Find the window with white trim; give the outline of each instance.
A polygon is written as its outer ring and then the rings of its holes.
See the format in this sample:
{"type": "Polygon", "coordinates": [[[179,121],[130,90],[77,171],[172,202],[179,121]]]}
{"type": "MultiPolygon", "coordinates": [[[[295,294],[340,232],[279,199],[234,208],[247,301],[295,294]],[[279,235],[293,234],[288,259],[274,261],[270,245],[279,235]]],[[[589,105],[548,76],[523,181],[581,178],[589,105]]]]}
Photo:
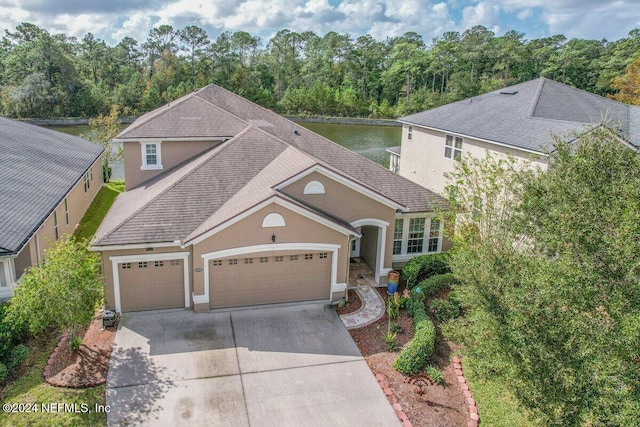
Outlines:
{"type": "Polygon", "coordinates": [[[162,261],[154,261],[154,267],[162,267],[164,266],[164,262],[162,261]]]}
{"type": "Polygon", "coordinates": [[[179,266],[181,261],[179,260],[171,260],[171,266],[179,266]]]}
{"type": "Polygon", "coordinates": [[[394,235],[393,246],[393,255],[398,255],[402,253],[403,235],[403,231],[404,219],[398,217],[395,221],[394,235]]]}
{"type": "Polygon", "coordinates": [[[138,268],[146,268],[148,267],[148,263],[146,261],[144,262],[138,262],[138,268]]]}
{"type": "Polygon", "coordinates": [[[259,262],[262,263],[268,263],[269,258],[267,257],[259,257],[259,262]]]}
{"type": "Polygon", "coordinates": [[[66,224],[68,227],[69,223],[69,218],[68,203],[66,197],[64,200],[64,204],[65,216],[66,224]]]}
{"type": "Polygon", "coordinates": [[[90,183],[89,172],[87,171],[84,176],[84,192],[87,192],[90,187],[90,183]]]}
{"type": "Polygon", "coordinates": [[[283,262],[284,258],[283,256],[275,256],[274,258],[275,262],[283,262]]]}
{"type": "Polygon", "coordinates": [[[305,260],[312,260],[313,258],[313,254],[305,254],[304,257],[305,260]]]}
{"type": "Polygon", "coordinates": [[[141,143],[142,157],[142,161],[141,170],[157,170],[163,168],[161,160],[161,142],[156,142],[152,143],[141,143]]]}
{"type": "Polygon", "coordinates": [[[439,252],[441,247],[442,235],[442,220],[435,218],[416,215],[412,216],[401,216],[396,218],[395,222],[393,246],[393,256],[395,260],[407,260],[416,255],[439,252]]]}
{"type": "Polygon", "coordinates": [[[222,266],[222,260],[213,260],[212,263],[213,266],[222,266]]]}
{"type": "Polygon", "coordinates": [[[328,253],[324,252],[326,253],[320,253],[319,255],[319,259],[327,259],[328,257],[328,253]]]}
{"type": "Polygon", "coordinates": [[[408,127],[407,138],[408,140],[412,140],[412,136],[413,128],[410,124],[408,127]]]}
{"type": "Polygon", "coordinates": [[[460,161],[462,156],[462,144],[463,140],[462,137],[455,136],[451,135],[446,135],[445,140],[445,146],[444,157],[460,161]]]}
{"type": "Polygon", "coordinates": [[[409,233],[407,243],[407,253],[411,254],[423,252],[424,239],[425,231],[425,218],[409,218],[409,233]]]}
{"type": "Polygon", "coordinates": [[[5,269],[5,265],[4,261],[0,260],[0,287],[4,288],[7,287],[8,287],[8,282],[6,276],[5,269]]]}
{"type": "Polygon", "coordinates": [[[298,259],[298,255],[291,255],[289,258],[290,261],[297,261],[298,259]]]}
{"type": "Polygon", "coordinates": [[[437,252],[440,245],[441,233],[441,221],[438,219],[432,218],[430,222],[430,226],[429,237],[428,243],[427,252],[431,253],[432,252],[437,252]]]}
{"type": "Polygon", "coordinates": [[[54,232],[54,235],[56,242],[59,238],[59,233],[57,216],[57,212],[55,210],[53,213],[54,232]]]}
{"type": "Polygon", "coordinates": [[[236,259],[229,259],[228,264],[231,265],[237,265],[237,261],[239,260],[236,259]]]}
{"type": "Polygon", "coordinates": [[[244,264],[252,264],[253,262],[253,258],[245,258],[244,260],[244,264]]]}
{"type": "Polygon", "coordinates": [[[129,262],[125,262],[127,263],[121,263],[121,268],[124,269],[131,269],[131,263],[129,262]]]}

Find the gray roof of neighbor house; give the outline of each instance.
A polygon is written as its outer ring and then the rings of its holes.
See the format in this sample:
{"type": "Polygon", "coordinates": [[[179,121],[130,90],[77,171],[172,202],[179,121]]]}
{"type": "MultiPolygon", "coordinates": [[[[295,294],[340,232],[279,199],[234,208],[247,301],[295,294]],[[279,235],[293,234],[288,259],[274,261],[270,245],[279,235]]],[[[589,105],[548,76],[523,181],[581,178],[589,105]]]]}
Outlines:
{"type": "Polygon", "coordinates": [[[77,137],[21,122],[0,117],[0,255],[16,255],[34,233],[104,151],[102,147],[77,137]]]}
{"type": "Polygon", "coordinates": [[[541,153],[551,148],[554,136],[568,136],[574,132],[581,132],[605,122],[617,131],[628,142],[637,147],[640,146],[640,107],[627,105],[545,78],[539,78],[398,119],[400,122],[434,129],[541,153]]]}
{"type": "Polygon", "coordinates": [[[123,141],[140,141],[158,138],[180,140],[228,137],[227,141],[188,161],[162,173],[119,196],[97,232],[93,244],[97,246],[142,243],[184,241],[194,239],[235,216],[272,197],[286,199],[344,228],[344,223],[320,210],[292,199],[275,188],[284,181],[316,165],[349,179],[395,204],[416,212],[427,212],[448,207],[446,200],[435,193],[391,172],[385,168],[275,113],[215,85],[209,85],[143,116],[118,135],[117,139],[123,141]]]}

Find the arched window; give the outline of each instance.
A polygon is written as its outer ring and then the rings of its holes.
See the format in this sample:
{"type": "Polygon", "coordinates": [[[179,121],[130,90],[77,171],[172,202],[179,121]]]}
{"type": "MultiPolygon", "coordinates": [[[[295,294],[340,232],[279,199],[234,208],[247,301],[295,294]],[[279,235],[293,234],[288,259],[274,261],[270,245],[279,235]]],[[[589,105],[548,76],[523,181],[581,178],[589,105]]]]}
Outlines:
{"type": "Polygon", "coordinates": [[[265,216],[263,220],[262,225],[263,228],[274,227],[279,227],[284,226],[286,225],[283,216],[277,213],[269,213],[269,214],[265,216]]]}
{"type": "Polygon", "coordinates": [[[304,189],[303,194],[325,194],[325,189],[322,183],[321,183],[317,181],[312,181],[307,184],[306,185],[304,189]]]}

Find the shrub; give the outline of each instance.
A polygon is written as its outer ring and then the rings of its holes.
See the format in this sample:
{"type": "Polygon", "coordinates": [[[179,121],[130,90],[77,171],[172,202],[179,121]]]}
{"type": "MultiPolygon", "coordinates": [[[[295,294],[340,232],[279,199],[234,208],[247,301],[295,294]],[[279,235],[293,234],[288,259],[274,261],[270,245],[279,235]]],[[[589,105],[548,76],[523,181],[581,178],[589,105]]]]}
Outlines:
{"type": "Polygon", "coordinates": [[[420,287],[416,287],[410,290],[409,298],[405,305],[406,305],[407,314],[412,317],[414,317],[417,308],[422,307],[424,310],[425,296],[420,287]]]}
{"type": "Polygon", "coordinates": [[[7,367],[8,371],[12,371],[21,365],[23,361],[27,358],[29,354],[29,350],[27,346],[23,344],[19,344],[13,348],[10,352],[9,356],[7,360],[7,367]]]}
{"type": "Polygon", "coordinates": [[[6,366],[1,362],[0,363],[0,382],[5,380],[6,379],[8,374],[8,370],[6,366]]]}
{"type": "Polygon", "coordinates": [[[26,333],[26,328],[24,322],[20,322],[17,318],[12,321],[5,320],[6,314],[10,303],[0,304],[0,361],[6,361],[13,347],[25,337],[26,333]]]}
{"type": "Polygon", "coordinates": [[[74,336],[69,342],[71,350],[74,351],[78,350],[80,346],[82,343],[82,337],[78,336],[74,336]]]}
{"type": "Polygon", "coordinates": [[[434,384],[442,385],[444,383],[444,379],[440,370],[435,367],[430,365],[425,370],[426,373],[434,384]]]}
{"type": "Polygon", "coordinates": [[[435,275],[442,274],[451,273],[451,269],[449,265],[449,255],[445,253],[437,253],[439,254],[423,255],[414,257],[405,264],[401,271],[402,277],[406,282],[407,286],[411,288],[425,279],[435,275]]]}
{"type": "Polygon", "coordinates": [[[435,327],[427,315],[424,309],[424,305],[415,307],[413,316],[414,334],[414,338],[403,349],[394,363],[394,367],[401,373],[405,375],[413,375],[425,367],[434,350],[436,334],[435,327]]]}
{"type": "Polygon", "coordinates": [[[434,296],[439,292],[447,289],[451,289],[451,286],[459,283],[459,280],[451,273],[446,273],[444,274],[438,274],[425,279],[419,282],[418,287],[420,287],[422,292],[426,299],[430,298],[434,296]]]}
{"type": "Polygon", "coordinates": [[[430,302],[429,306],[431,314],[440,322],[446,322],[459,316],[460,314],[460,306],[456,302],[449,300],[441,299],[437,299],[430,302]]]}

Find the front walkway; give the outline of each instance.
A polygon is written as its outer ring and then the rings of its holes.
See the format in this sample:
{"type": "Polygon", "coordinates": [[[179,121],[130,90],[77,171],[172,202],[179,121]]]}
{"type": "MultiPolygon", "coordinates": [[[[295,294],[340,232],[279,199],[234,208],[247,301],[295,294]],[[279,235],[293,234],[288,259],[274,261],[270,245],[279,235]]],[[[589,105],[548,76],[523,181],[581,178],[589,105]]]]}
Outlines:
{"type": "Polygon", "coordinates": [[[385,303],[376,289],[377,285],[373,278],[373,274],[369,267],[361,261],[356,258],[356,262],[350,264],[350,270],[348,288],[355,290],[361,300],[362,304],[361,308],[352,313],[341,315],[339,316],[347,329],[354,329],[363,327],[375,322],[383,316],[385,311],[385,303]]]}

